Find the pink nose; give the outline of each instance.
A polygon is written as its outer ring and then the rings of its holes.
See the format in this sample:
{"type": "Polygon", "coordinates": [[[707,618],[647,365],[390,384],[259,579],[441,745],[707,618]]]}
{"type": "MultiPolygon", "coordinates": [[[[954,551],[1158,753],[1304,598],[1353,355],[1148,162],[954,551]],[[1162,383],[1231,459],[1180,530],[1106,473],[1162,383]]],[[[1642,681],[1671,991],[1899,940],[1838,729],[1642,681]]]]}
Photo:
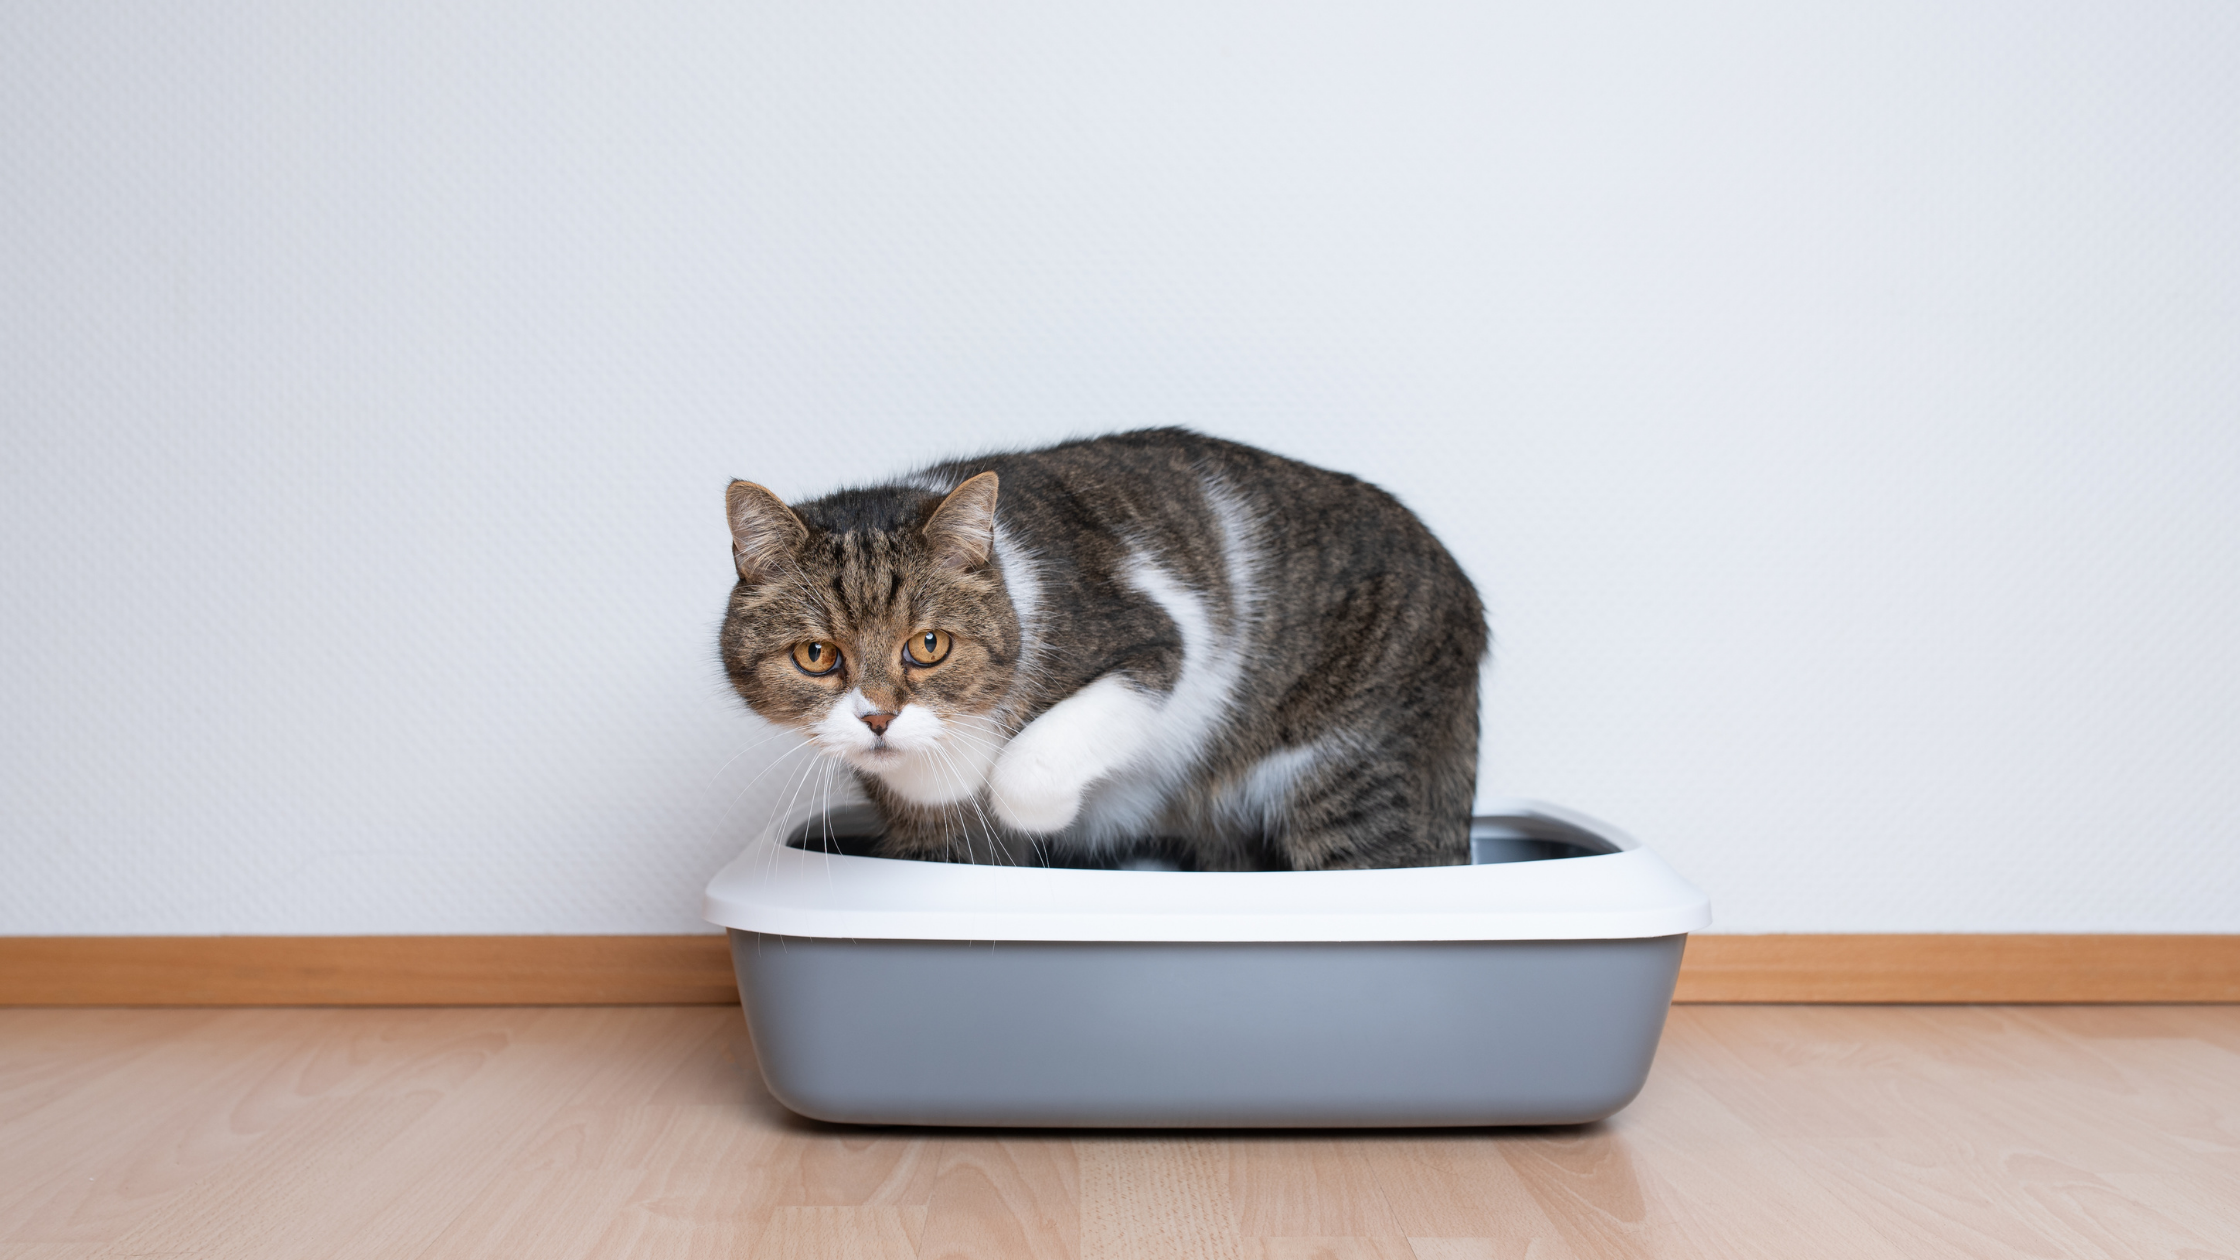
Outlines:
{"type": "Polygon", "coordinates": [[[892,713],[877,712],[860,715],[862,721],[870,728],[874,735],[883,737],[896,715],[892,713]]]}

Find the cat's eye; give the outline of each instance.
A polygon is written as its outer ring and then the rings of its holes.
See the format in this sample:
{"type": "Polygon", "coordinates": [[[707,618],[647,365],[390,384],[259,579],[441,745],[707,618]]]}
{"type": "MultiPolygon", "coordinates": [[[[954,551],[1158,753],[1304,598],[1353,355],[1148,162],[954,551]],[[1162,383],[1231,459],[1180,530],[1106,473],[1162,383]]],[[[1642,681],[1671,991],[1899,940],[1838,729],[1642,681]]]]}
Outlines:
{"type": "Polygon", "coordinates": [[[811,676],[822,676],[830,674],[839,667],[841,655],[837,645],[822,641],[811,641],[798,644],[792,649],[792,660],[802,672],[811,676]]]}
{"type": "Polygon", "coordinates": [[[924,630],[914,634],[904,642],[904,655],[907,664],[923,667],[939,664],[948,654],[951,647],[951,637],[947,632],[939,630],[924,630]]]}

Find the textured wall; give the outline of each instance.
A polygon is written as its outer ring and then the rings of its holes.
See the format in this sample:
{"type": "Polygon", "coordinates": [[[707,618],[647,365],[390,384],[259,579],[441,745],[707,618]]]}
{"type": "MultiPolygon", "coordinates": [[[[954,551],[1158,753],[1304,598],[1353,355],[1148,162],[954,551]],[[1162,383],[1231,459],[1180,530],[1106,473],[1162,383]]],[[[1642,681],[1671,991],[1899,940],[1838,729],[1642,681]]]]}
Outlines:
{"type": "Polygon", "coordinates": [[[1489,596],[1497,638],[1484,791],[1549,797],[1629,825],[1710,890],[1727,930],[2240,930],[2240,17],[2225,3],[1359,5],[1269,12],[1206,4],[1076,6],[250,3],[169,6],[21,1],[0,11],[0,810],[0,932],[692,931],[699,884],[801,781],[724,688],[710,646],[729,578],[719,490],[735,474],[803,495],[953,450],[1150,423],[1183,422],[1361,473],[1399,492],[1442,532],[1489,596]]]}

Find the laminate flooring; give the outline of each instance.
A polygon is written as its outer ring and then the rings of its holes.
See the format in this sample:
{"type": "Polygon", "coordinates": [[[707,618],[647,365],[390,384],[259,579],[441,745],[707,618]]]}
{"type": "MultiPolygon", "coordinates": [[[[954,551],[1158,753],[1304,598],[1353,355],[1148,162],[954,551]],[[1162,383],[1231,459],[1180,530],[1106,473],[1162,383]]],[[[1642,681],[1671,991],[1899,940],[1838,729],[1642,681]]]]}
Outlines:
{"type": "Polygon", "coordinates": [[[45,1260],[132,1256],[291,1257],[1233,1257],[1266,1260],[1587,1260],[1598,1257],[2240,1257],[2240,1007],[1894,1007],[1686,1006],[1675,1008],[1646,1091],[1610,1122],[1567,1129],[1260,1133],[854,1130],[795,1119],[763,1092],[737,1007],[353,1009],[0,1009],[0,1257],[45,1260]]]}

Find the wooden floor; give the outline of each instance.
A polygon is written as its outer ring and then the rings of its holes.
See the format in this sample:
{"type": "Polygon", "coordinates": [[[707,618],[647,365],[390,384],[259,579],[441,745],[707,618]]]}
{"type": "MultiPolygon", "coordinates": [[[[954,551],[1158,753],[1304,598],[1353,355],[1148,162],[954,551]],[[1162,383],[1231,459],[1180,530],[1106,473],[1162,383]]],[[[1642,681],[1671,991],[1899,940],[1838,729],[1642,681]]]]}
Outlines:
{"type": "Polygon", "coordinates": [[[1693,1007],[1676,1008],[1647,1091],[1613,1121],[1579,1130],[1190,1135],[841,1129],[792,1119],[761,1090],[737,1007],[132,1010],[0,1009],[0,1257],[219,1256],[230,1257],[935,1256],[1527,1258],[2240,1256],[2240,1007],[1693,1007]]]}

